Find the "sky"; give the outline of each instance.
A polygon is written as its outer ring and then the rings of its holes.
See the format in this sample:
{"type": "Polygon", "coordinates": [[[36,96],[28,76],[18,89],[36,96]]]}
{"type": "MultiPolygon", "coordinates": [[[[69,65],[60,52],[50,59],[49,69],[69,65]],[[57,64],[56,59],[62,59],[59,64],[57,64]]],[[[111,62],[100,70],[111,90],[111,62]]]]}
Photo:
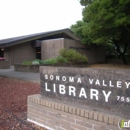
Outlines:
{"type": "Polygon", "coordinates": [[[78,0],[0,0],[0,39],[2,39],[31,34],[49,31],[61,29],[68,28],[77,21],[82,19],[82,8],[78,0]]]}

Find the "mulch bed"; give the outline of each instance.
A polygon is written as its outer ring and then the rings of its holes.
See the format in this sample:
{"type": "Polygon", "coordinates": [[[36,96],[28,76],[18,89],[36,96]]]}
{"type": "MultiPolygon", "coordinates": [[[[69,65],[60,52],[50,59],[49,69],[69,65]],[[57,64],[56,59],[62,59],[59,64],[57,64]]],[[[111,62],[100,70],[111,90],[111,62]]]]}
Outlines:
{"type": "Polygon", "coordinates": [[[40,85],[41,84],[37,83],[26,81],[15,79],[8,78],[2,77],[0,77],[0,130],[36,130],[41,129],[41,128],[27,121],[27,99],[28,95],[31,95],[40,93],[40,85]]]}

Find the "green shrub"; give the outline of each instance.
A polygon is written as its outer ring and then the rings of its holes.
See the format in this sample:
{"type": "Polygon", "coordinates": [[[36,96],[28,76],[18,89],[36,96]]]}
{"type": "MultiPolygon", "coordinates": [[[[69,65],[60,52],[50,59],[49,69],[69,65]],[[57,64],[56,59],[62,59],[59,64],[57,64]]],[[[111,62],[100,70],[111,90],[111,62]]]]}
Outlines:
{"type": "Polygon", "coordinates": [[[61,49],[59,52],[60,56],[58,56],[55,58],[48,59],[46,60],[42,60],[36,59],[31,62],[32,61],[25,61],[21,64],[26,65],[37,65],[42,64],[40,65],[44,64],[42,65],[47,64],[52,64],[63,63],[67,63],[71,62],[69,63],[84,62],[88,62],[88,60],[86,56],[81,54],[75,50],[71,49],[61,49]]]}
{"type": "Polygon", "coordinates": [[[56,57],[57,63],[68,63],[68,60],[61,56],[58,56],[56,57]]]}
{"type": "Polygon", "coordinates": [[[88,62],[88,57],[87,59],[86,55],[82,55],[81,62],[88,62]]]}
{"type": "Polygon", "coordinates": [[[24,65],[32,65],[32,62],[30,61],[25,61],[21,63],[24,65]]]}
{"type": "Polygon", "coordinates": [[[37,59],[33,60],[32,63],[33,65],[37,65],[41,64],[41,60],[37,59]]]}
{"type": "Polygon", "coordinates": [[[37,61],[32,61],[32,65],[38,65],[41,64],[37,61]]]}
{"type": "Polygon", "coordinates": [[[57,59],[55,57],[54,59],[50,59],[42,61],[41,64],[56,64],[57,63],[57,59]]]}
{"type": "Polygon", "coordinates": [[[59,54],[64,58],[68,60],[66,61],[73,62],[88,62],[88,60],[86,56],[81,54],[75,50],[71,49],[61,49],[59,52],[59,54]]]}
{"type": "Polygon", "coordinates": [[[42,61],[40,59],[36,59],[32,61],[36,61],[40,63],[42,61]]]}

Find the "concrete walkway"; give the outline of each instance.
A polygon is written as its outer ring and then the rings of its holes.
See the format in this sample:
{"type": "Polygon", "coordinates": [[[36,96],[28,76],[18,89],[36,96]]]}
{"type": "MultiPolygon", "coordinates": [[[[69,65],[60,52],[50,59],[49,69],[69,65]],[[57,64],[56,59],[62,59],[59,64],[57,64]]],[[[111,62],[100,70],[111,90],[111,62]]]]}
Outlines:
{"type": "Polygon", "coordinates": [[[30,81],[36,82],[40,82],[40,73],[36,73],[26,72],[22,72],[14,71],[14,67],[12,66],[8,69],[0,69],[0,77],[3,76],[1,77],[6,77],[20,79],[30,81]]]}

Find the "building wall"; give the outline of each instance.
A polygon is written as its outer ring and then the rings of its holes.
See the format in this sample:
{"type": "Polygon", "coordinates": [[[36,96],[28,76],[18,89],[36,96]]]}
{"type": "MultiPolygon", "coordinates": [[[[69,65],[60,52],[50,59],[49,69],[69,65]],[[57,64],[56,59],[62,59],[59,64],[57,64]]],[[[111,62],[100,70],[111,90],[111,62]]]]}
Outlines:
{"type": "Polygon", "coordinates": [[[59,39],[45,40],[41,42],[41,59],[44,60],[51,58],[54,58],[59,55],[59,50],[63,48],[64,46],[63,47],[64,43],[64,39],[62,38],[59,39]]]}
{"type": "Polygon", "coordinates": [[[59,55],[59,50],[63,48],[72,49],[74,49],[81,53],[86,55],[88,58],[88,62],[91,63],[101,63],[105,62],[105,48],[104,50],[103,46],[92,45],[88,46],[82,44],[81,42],[74,40],[62,38],[58,39],[46,40],[43,40],[41,43],[41,52],[42,58],[40,59],[45,60],[51,58],[53,58],[59,55]]]}
{"type": "Polygon", "coordinates": [[[9,56],[10,58],[9,53],[9,48],[6,48],[4,51],[4,57],[6,61],[10,61],[9,56]]]}
{"type": "Polygon", "coordinates": [[[105,61],[105,46],[101,45],[95,45],[95,62],[98,63],[104,63],[105,61]]]}
{"type": "MultiPolygon", "coordinates": [[[[58,39],[45,40],[41,41],[41,59],[44,60],[51,58],[54,58],[59,55],[59,50],[63,48],[74,49],[81,53],[86,55],[88,58],[88,62],[91,63],[98,63],[105,62],[105,49],[101,46],[94,45],[88,46],[83,45],[81,42],[69,39],[60,38],[58,39]]],[[[30,61],[36,59],[36,48],[31,46],[31,42],[27,42],[25,43],[19,44],[5,49],[4,54],[5,59],[10,62],[10,65],[13,65],[17,63],[20,63],[26,60],[30,61]]]]}
{"type": "Polygon", "coordinates": [[[8,61],[0,61],[0,69],[6,69],[10,67],[10,65],[8,61]]]}
{"type": "Polygon", "coordinates": [[[28,60],[26,61],[30,61],[36,59],[36,49],[32,47],[30,42],[26,42],[26,43],[19,44],[6,49],[5,53],[4,51],[4,56],[6,59],[6,60],[10,61],[10,65],[13,65],[19,63],[23,63],[21,62],[28,60]]]}
{"type": "Polygon", "coordinates": [[[105,50],[103,46],[91,45],[87,46],[82,44],[81,42],[69,39],[64,39],[64,47],[70,49],[74,49],[81,53],[86,55],[88,58],[88,62],[91,63],[101,63],[105,62],[105,50]]]}
{"type": "Polygon", "coordinates": [[[64,41],[64,47],[70,49],[74,49],[78,51],[78,52],[86,55],[88,59],[89,64],[90,63],[93,63],[95,58],[94,55],[95,57],[94,52],[94,47],[88,47],[82,44],[81,42],[73,40],[68,39],[64,39],[65,43],[64,41]]]}

